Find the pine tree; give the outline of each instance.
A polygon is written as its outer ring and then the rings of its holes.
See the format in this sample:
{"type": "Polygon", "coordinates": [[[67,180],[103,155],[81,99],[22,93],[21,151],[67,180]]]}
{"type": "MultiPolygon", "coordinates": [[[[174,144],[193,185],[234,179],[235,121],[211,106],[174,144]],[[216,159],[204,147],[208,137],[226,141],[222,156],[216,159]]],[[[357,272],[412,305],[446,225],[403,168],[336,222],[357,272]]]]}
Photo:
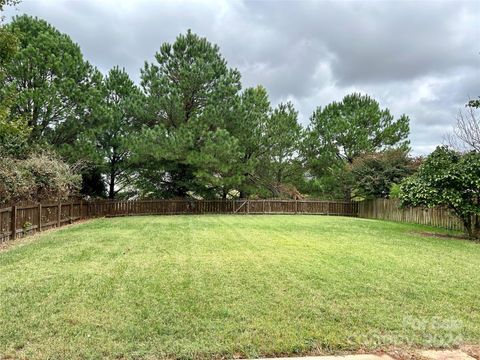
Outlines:
{"type": "Polygon", "coordinates": [[[333,183],[329,180],[325,184],[329,191],[336,192],[334,188],[341,189],[347,201],[351,198],[351,179],[347,165],[352,163],[357,157],[367,153],[379,151],[392,148],[409,149],[409,142],[407,138],[409,133],[409,119],[405,114],[395,120],[388,109],[381,109],[379,103],[368,96],[355,93],[345,96],[341,102],[333,102],[324,108],[318,107],[310,118],[311,123],[307,131],[306,137],[302,147],[303,156],[306,160],[309,172],[320,180],[334,179],[333,183]]]}
{"type": "Polygon", "coordinates": [[[141,123],[138,117],[139,109],[143,104],[143,98],[140,90],[129,77],[125,70],[115,66],[105,77],[101,86],[101,101],[95,109],[93,127],[84,133],[74,148],[81,156],[90,160],[104,175],[109,198],[113,200],[119,192],[124,191],[132,184],[133,166],[131,159],[131,143],[136,136],[141,127],[141,123]]]}
{"type": "Polygon", "coordinates": [[[100,75],[89,63],[84,60],[79,47],[66,35],[61,33],[45,21],[25,15],[15,18],[15,19],[4,28],[18,39],[18,49],[4,66],[4,76],[1,80],[2,89],[8,89],[9,93],[3,93],[4,98],[15,97],[14,105],[9,109],[9,119],[22,118],[26,120],[31,129],[30,142],[43,140],[47,143],[57,146],[74,141],[88,119],[95,101],[92,96],[95,92],[96,86],[101,79],[100,75]]]}
{"type": "Polygon", "coordinates": [[[143,161],[138,184],[147,195],[171,197],[183,197],[194,194],[198,196],[211,197],[217,196],[225,186],[233,186],[239,182],[236,160],[238,156],[238,141],[225,130],[225,121],[230,118],[235,104],[235,98],[240,88],[240,75],[237,70],[229,69],[217,46],[189,31],[184,35],[180,35],[173,44],[164,43],[155,57],[156,63],[146,63],[141,75],[141,83],[146,96],[146,124],[150,127],[143,132],[136,145],[137,161],[143,161]]]}

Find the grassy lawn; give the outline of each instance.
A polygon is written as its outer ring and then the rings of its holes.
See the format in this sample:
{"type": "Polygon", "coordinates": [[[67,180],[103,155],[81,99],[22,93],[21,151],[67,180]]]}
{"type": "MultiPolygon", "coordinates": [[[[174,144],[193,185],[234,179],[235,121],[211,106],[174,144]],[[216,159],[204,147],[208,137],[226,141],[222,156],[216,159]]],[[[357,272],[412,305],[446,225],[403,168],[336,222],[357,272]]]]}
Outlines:
{"type": "Polygon", "coordinates": [[[34,240],[0,252],[0,357],[51,358],[201,358],[335,352],[403,346],[454,346],[460,342],[480,344],[480,244],[462,240],[429,237],[418,234],[423,231],[443,231],[420,226],[351,218],[311,216],[166,216],[101,219],[42,234],[34,240]]]}

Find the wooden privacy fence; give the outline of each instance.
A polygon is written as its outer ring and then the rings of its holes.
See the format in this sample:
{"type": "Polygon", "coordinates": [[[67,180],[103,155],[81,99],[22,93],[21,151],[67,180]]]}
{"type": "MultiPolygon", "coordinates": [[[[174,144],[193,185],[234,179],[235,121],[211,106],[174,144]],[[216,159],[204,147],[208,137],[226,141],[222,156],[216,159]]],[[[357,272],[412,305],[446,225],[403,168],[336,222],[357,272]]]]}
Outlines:
{"type": "Polygon", "coordinates": [[[374,199],[372,200],[366,200],[358,203],[358,217],[372,219],[378,219],[402,222],[413,223],[463,231],[464,229],[462,222],[456,217],[452,213],[449,209],[437,207],[433,208],[412,207],[406,208],[401,208],[399,200],[395,199],[374,199]]]}
{"type": "Polygon", "coordinates": [[[463,224],[448,209],[442,208],[425,209],[421,208],[400,208],[398,200],[390,199],[377,199],[358,202],[325,201],[317,200],[273,200],[143,200],[121,201],[97,201],[85,202],[79,201],[64,203],[48,203],[29,205],[20,205],[0,208],[0,242],[6,241],[51,228],[68,224],[78,220],[99,217],[106,217],[136,215],[210,214],[306,214],[352,216],[371,219],[378,219],[421,224],[457,230],[463,230],[463,224]]]}
{"type": "Polygon", "coordinates": [[[36,232],[68,224],[80,219],[88,217],[88,205],[81,202],[72,203],[48,203],[32,205],[28,205],[12,206],[4,208],[0,208],[0,242],[30,234],[36,232]]]}
{"type": "Polygon", "coordinates": [[[106,217],[136,215],[163,215],[186,214],[307,214],[327,215],[357,216],[358,208],[357,203],[348,202],[310,200],[133,200],[131,201],[104,201],[57,203],[52,203],[12,206],[0,209],[0,242],[6,241],[51,228],[68,224],[78,220],[99,217],[106,217]]]}

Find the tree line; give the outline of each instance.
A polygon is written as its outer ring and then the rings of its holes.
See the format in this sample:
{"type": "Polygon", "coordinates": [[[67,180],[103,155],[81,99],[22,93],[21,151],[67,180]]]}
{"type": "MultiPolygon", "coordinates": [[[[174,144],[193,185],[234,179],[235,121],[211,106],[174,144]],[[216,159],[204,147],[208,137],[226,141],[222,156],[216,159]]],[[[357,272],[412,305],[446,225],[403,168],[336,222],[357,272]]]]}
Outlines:
{"type": "Polygon", "coordinates": [[[368,95],[350,93],[342,100],[314,110],[307,129],[299,125],[298,114],[291,101],[272,106],[266,89],[260,86],[242,89],[240,71],[229,67],[217,46],[190,31],[177,37],[173,43],[164,43],[140,71],[140,84],[133,82],[125,70],[117,66],[104,75],[84,58],[79,46],[44,20],[23,14],[1,28],[2,53],[0,83],[0,148],[3,158],[17,164],[40,155],[73,165],[80,179],[69,175],[71,189],[78,188],[83,196],[116,198],[140,197],[173,198],[191,197],[206,198],[249,197],[254,198],[308,196],[348,199],[355,197],[388,196],[391,186],[413,172],[417,161],[409,156],[409,118],[403,115],[396,119],[391,113],[368,95]]]}

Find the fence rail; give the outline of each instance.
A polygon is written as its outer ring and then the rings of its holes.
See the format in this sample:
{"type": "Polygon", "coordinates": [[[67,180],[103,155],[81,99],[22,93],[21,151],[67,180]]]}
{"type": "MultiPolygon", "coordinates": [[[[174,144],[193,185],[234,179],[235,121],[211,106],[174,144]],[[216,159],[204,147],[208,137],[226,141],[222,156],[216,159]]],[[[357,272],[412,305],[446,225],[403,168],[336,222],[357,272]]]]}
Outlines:
{"type": "Polygon", "coordinates": [[[377,199],[358,202],[324,201],[320,200],[253,200],[242,199],[238,200],[141,200],[119,201],[94,201],[88,202],[78,201],[63,203],[24,204],[0,208],[0,243],[8,240],[56,227],[60,227],[78,220],[100,217],[107,217],[137,215],[211,214],[305,214],[351,216],[357,216],[363,218],[388,220],[421,224],[457,230],[463,230],[463,224],[448,209],[442,208],[425,209],[421,208],[400,208],[398,200],[377,199]]]}
{"type": "Polygon", "coordinates": [[[11,240],[55,227],[59,227],[81,219],[135,215],[164,215],[187,214],[307,214],[353,216],[357,216],[358,210],[358,203],[350,202],[322,201],[318,200],[282,200],[274,199],[272,200],[141,200],[119,201],[98,201],[86,202],[80,201],[64,203],[49,203],[12,206],[0,209],[0,242],[11,240]]]}
{"type": "Polygon", "coordinates": [[[439,207],[433,208],[412,207],[406,208],[401,208],[398,199],[374,199],[363,201],[358,203],[358,217],[364,218],[388,220],[402,222],[413,223],[462,231],[464,228],[462,222],[456,217],[452,213],[449,209],[439,207]]]}

